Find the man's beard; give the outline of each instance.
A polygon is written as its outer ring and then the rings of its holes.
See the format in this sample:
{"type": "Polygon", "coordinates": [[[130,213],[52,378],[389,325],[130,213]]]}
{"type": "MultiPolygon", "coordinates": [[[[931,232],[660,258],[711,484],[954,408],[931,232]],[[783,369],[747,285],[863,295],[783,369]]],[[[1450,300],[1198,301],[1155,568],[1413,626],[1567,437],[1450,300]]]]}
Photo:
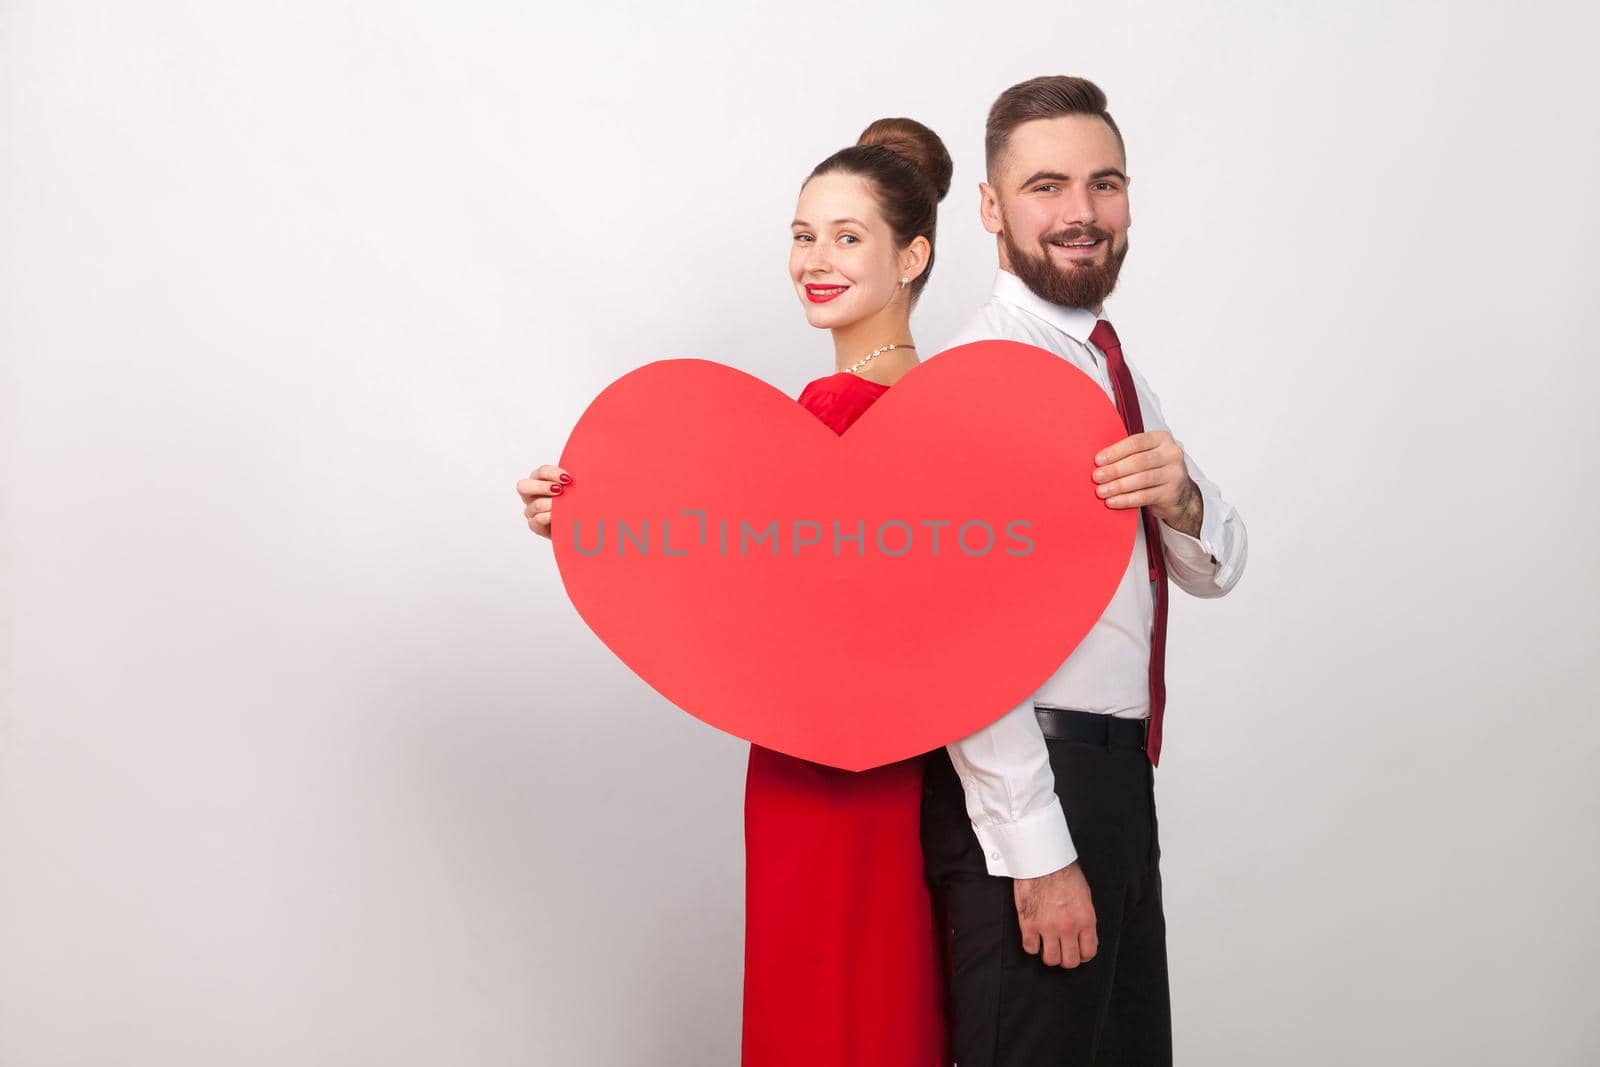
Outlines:
{"type": "Polygon", "coordinates": [[[1128,249],[1126,238],[1121,249],[1113,249],[1102,263],[1062,264],[1053,260],[1047,244],[1057,241],[1067,242],[1088,238],[1111,240],[1113,235],[1097,228],[1078,228],[1045,235],[1041,238],[1038,255],[1025,254],[1014,242],[1008,229],[1001,234],[1012,270],[1032,292],[1048,302],[1062,306],[1096,311],[1112,292],[1128,249]]]}

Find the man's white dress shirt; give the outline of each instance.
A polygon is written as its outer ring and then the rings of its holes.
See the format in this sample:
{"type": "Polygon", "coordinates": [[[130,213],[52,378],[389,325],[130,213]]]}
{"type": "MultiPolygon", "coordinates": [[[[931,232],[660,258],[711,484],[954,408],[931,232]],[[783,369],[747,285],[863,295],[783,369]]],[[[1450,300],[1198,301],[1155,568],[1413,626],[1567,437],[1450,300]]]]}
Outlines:
{"type": "MultiPolygon", "coordinates": [[[[992,724],[946,747],[964,788],[967,810],[992,875],[1031,879],[1058,870],[1076,859],[1034,706],[1074,709],[1126,718],[1148,718],[1150,711],[1148,676],[1154,609],[1143,525],[1139,523],[1126,572],[1105,611],[1060,668],[1027,700],[992,724]]],[[[1088,341],[1098,317],[1087,310],[1062,307],[1035,295],[1017,276],[1000,269],[990,299],[943,348],[989,339],[1005,339],[1031,344],[1061,356],[1095,380],[1111,398],[1113,391],[1104,353],[1088,341]]],[[[1186,452],[1186,469],[1202,494],[1203,516],[1198,539],[1160,524],[1169,577],[1188,593],[1201,597],[1221,597],[1236,583],[1244,567],[1247,544],[1244,523],[1186,452]]],[[[1146,432],[1168,429],[1158,398],[1129,361],[1146,432]]],[[[1096,484],[1086,479],[1082,491],[1093,494],[1096,484]]]]}

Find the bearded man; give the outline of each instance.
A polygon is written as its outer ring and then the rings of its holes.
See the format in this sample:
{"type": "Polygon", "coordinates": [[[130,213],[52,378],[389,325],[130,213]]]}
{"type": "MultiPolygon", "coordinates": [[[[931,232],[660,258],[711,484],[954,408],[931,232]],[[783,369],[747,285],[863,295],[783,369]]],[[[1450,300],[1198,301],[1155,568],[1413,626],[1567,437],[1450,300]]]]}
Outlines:
{"type": "Polygon", "coordinates": [[[1129,363],[1104,309],[1128,250],[1130,216],[1125,145],[1098,86],[1078,77],[1035,78],[1002,92],[990,111],[986,133],[987,181],[980,185],[982,223],[996,238],[1000,266],[990,299],[946,347],[997,337],[1053,351],[1096,380],[1118,407],[1128,436],[1105,444],[1084,487],[1112,508],[1136,508],[1142,517],[1126,571],[1103,615],[1060,667],[1031,698],[988,727],[930,756],[921,822],[927,876],[944,906],[952,967],[951,1010],[954,1059],[962,1067],[1037,1067],[1069,1064],[1155,1067],[1172,1063],[1171,1025],[1153,774],[1161,750],[1168,579],[1195,597],[1221,597],[1239,580],[1247,554],[1244,523],[1170,433],[1156,396],[1129,363]]]}

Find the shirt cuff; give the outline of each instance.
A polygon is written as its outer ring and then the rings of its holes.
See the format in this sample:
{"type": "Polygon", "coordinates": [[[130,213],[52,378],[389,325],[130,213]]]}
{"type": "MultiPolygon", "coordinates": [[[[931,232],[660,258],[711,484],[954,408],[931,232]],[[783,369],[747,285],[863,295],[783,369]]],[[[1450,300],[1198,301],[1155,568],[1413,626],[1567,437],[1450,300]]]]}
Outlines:
{"type": "Polygon", "coordinates": [[[1058,797],[1053,797],[1048,805],[1015,821],[973,826],[982,851],[989,875],[1013,878],[1035,878],[1058,871],[1073,862],[1077,856],[1058,797]]]}

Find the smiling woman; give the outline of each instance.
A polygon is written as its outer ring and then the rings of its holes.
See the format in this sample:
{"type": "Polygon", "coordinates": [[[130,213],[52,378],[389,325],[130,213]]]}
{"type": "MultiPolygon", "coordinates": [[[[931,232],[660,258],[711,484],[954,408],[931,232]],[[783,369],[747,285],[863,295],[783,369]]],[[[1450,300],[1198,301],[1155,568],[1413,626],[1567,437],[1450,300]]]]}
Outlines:
{"type": "MultiPolygon", "coordinates": [[[[941,949],[922,858],[920,826],[925,760],[921,756],[861,772],[840,770],[752,744],[745,793],[746,935],[742,1064],[746,1067],[811,1064],[940,1067],[948,1062],[941,949]]],[[[809,325],[831,331],[836,372],[806,385],[799,405],[840,435],[919,362],[910,330],[910,311],[931,275],[938,204],[951,187],[952,160],[937,134],[909,118],[883,118],[869,125],[858,141],[817,164],[802,186],[791,227],[790,278],[809,325]]],[[[1031,552],[1030,523],[1010,517],[866,521],[853,513],[841,523],[798,519],[785,528],[769,515],[739,520],[685,510],[698,520],[668,532],[663,516],[624,527],[611,515],[612,537],[586,545],[574,524],[580,555],[645,555],[658,543],[662,554],[687,555],[691,544],[709,554],[713,536],[719,552],[787,560],[798,554],[902,555],[916,548],[936,552],[943,527],[945,558],[960,566],[980,556],[995,564],[1031,552]],[[780,555],[780,529],[790,531],[780,555]]],[[[547,464],[516,485],[530,530],[549,538],[555,498],[576,490],[573,472],[547,464]]]]}
{"type": "MultiPolygon", "coordinates": [[[[857,144],[838,151],[817,165],[803,184],[791,228],[790,275],[811,326],[833,330],[838,369],[856,371],[885,352],[910,349],[909,314],[932,274],[938,203],[948,192],[954,167],[942,141],[922,124],[906,118],[885,118],[867,127],[857,144]]],[[[868,378],[886,385],[916,361],[903,356],[880,362],[868,378]]]]}
{"type": "MultiPolygon", "coordinates": [[[[925,760],[919,757],[861,772],[842,771],[752,744],[746,790],[746,934],[743,1067],[812,1064],[845,1066],[892,1063],[928,1067],[946,1064],[941,956],[930,894],[924,879],[919,827],[925,760]]],[[[916,363],[909,314],[931,271],[938,203],[949,190],[953,165],[939,137],[911,119],[891,118],[872,123],[855,144],[820,162],[802,187],[792,228],[790,276],[810,325],[831,330],[838,373],[808,384],[799,401],[839,434],[844,431],[916,363]]]]}

